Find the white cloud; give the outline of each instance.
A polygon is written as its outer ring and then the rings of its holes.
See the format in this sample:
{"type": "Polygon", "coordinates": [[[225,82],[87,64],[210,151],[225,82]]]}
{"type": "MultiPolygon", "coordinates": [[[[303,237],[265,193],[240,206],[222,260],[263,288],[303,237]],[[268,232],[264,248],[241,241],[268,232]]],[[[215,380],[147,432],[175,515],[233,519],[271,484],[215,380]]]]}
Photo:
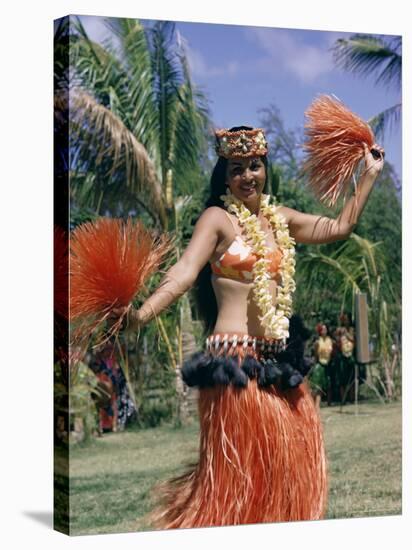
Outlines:
{"type": "Polygon", "coordinates": [[[293,74],[300,80],[305,83],[309,83],[314,81],[321,75],[327,73],[334,69],[331,52],[329,51],[330,43],[326,42],[327,36],[327,32],[325,35],[325,47],[318,47],[305,43],[303,36],[299,36],[298,31],[279,29],[255,28],[249,28],[245,31],[248,38],[259,45],[266,54],[266,57],[258,61],[258,65],[261,70],[265,70],[273,72],[274,65],[279,65],[285,70],[293,74]]]}
{"type": "Polygon", "coordinates": [[[328,72],[333,69],[333,65],[330,53],[318,49],[313,47],[306,47],[302,53],[291,57],[289,61],[289,65],[292,71],[304,82],[310,82],[316,79],[320,75],[328,72]]]}
{"type": "Polygon", "coordinates": [[[207,78],[219,76],[233,76],[237,74],[240,67],[238,61],[231,61],[225,64],[222,64],[218,66],[208,64],[206,60],[200,52],[195,50],[186,42],[185,45],[185,49],[192,74],[195,76],[203,78],[207,78]]]}

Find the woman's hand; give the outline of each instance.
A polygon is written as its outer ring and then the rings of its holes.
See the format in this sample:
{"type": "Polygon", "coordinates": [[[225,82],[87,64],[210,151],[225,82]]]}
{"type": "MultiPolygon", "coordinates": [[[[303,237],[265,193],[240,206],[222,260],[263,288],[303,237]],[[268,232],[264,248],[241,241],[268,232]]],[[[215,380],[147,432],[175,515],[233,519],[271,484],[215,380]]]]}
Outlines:
{"type": "Polygon", "coordinates": [[[126,307],[117,307],[112,310],[108,318],[109,325],[112,325],[116,323],[120,317],[124,315],[122,322],[122,328],[125,330],[137,330],[140,325],[140,319],[138,310],[132,307],[128,311],[125,315],[126,307]]]}
{"type": "Polygon", "coordinates": [[[364,152],[365,172],[374,176],[375,177],[382,171],[384,163],[384,159],[385,153],[383,148],[376,144],[374,144],[370,150],[366,143],[364,145],[364,152]]]}

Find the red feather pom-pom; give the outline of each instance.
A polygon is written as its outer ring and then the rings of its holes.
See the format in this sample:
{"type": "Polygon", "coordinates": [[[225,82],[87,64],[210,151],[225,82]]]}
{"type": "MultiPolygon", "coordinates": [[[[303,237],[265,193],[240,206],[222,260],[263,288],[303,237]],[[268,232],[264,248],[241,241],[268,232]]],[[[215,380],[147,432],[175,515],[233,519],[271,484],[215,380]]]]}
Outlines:
{"type": "MultiPolygon", "coordinates": [[[[157,271],[162,261],[171,248],[171,241],[165,236],[156,239],[140,222],[134,223],[130,218],[125,222],[118,219],[102,218],[94,222],[88,222],[77,227],[72,233],[70,241],[70,319],[81,323],[75,330],[74,341],[79,342],[79,335],[86,336],[108,317],[113,308],[122,307],[129,308],[134,298],[151,275],[157,271]]],[[[120,318],[111,335],[120,328],[121,322],[120,318]]]]}
{"type": "Polygon", "coordinates": [[[346,193],[359,163],[364,158],[364,143],[371,149],[374,143],[374,135],[369,125],[358,116],[349,110],[340,100],[326,95],[322,95],[315,99],[306,112],[307,121],[305,125],[306,140],[304,147],[307,156],[303,166],[303,172],[307,174],[310,186],[321,201],[333,206],[339,197],[346,193]]]}

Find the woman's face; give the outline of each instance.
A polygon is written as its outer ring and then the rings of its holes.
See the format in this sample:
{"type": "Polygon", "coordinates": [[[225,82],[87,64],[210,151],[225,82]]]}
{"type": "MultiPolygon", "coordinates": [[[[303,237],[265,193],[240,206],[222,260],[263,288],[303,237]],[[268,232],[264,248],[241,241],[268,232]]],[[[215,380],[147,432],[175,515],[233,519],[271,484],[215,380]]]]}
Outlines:
{"type": "Polygon", "coordinates": [[[326,336],[327,334],[327,329],[326,325],[322,325],[320,331],[321,336],[326,336]]]}
{"type": "Polygon", "coordinates": [[[234,196],[246,203],[252,203],[260,196],[264,188],[266,179],[266,172],[264,164],[260,156],[246,158],[232,158],[228,159],[226,175],[226,183],[234,196]]]}

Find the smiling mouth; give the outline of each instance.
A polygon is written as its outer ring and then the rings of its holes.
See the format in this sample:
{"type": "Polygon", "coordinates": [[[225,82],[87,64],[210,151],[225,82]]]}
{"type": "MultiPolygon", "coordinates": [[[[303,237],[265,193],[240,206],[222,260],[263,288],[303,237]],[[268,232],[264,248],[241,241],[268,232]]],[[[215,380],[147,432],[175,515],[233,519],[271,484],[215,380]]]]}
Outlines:
{"type": "Polygon", "coordinates": [[[255,189],[256,185],[256,183],[252,183],[254,184],[250,184],[246,185],[244,184],[240,186],[240,190],[241,189],[245,191],[249,191],[255,189]]]}

